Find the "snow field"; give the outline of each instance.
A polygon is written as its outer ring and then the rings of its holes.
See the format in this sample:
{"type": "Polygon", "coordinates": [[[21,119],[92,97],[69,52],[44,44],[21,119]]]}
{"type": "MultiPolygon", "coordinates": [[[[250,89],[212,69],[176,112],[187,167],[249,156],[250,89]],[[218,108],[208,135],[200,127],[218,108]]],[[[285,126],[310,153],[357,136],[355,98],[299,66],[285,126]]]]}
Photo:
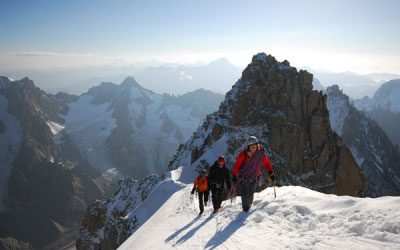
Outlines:
{"type": "MultiPolygon", "coordinates": [[[[202,216],[196,216],[199,212],[197,197],[190,202],[190,191],[193,185],[189,184],[184,188],[174,193],[119,249],[267,249],[349,249],[353,248],[370,249],[400,249],[400,197],[384,197],[375,199],[367,198],[356,198],[344,196],[327,195],[301,187],[293,186],[277,187],[277,199],[273,199],[273,188],[268,188],[260,193],[255,194],[253,205],[248,213],[241,212],[241,197],[237,197],[236,202],[225,201],[221,210],[218,214],[212,215],[213,209],[211,199],[202,216]]],[[[161,183],[159,189],[163,188],[161,183]]]]}

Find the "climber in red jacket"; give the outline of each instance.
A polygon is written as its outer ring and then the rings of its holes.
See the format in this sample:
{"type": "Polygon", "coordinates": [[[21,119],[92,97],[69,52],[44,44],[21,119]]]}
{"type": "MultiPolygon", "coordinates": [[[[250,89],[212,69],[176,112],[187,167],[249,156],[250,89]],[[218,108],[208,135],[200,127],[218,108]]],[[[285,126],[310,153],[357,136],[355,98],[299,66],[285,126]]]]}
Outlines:
{"type": "Polygon", "coordinates": [[[255,190],[256,188],[256,180],[259,173],[261,171],[262,165],[264,165],[269,175],[268,181],[274,181],[275,179],[274,173],[270,162],[267,156],[266,156],[264,148],[258,143],[258,139],[254,136],[250,136],[247,142],[247,146],[245,150],[240,153],[238,157],[232,174],[233,178],[233,183],[239,187],[241,191],[242,207],[244,212],[248,212],[252,204],[255,190]]]}

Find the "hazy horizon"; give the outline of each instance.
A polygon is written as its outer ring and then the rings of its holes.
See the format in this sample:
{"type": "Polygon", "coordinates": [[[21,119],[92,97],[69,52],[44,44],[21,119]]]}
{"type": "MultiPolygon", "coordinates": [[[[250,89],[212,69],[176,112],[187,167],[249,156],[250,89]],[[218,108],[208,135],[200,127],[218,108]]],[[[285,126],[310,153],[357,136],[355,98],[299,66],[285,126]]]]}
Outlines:
{"type": "Polygon", "coordinates": [[[379,1],[365,0],[323,2],[314,0],[277,2],[273,1],[204,1],[200,2],[186,1],[104,1],[17,1],[1,0],[0,5],[0,68],[2,72],[31,69],[40,70],[54,70],[80,68],[91,66],[110,65],[117,67],[131,65],[148,65],[155,61],[163,63],[206,63],[224,57],[237,67],[245,67],[256,53],[263,52],[275,56],[279,61],[288,60],[295,67],[307,66],[315,69],[336,72],[352,71],[359,74],[382,73],[400,74],[400,34],[398,30],[400,19],[398,13],[400,2],[392,0],[379,1]]]}

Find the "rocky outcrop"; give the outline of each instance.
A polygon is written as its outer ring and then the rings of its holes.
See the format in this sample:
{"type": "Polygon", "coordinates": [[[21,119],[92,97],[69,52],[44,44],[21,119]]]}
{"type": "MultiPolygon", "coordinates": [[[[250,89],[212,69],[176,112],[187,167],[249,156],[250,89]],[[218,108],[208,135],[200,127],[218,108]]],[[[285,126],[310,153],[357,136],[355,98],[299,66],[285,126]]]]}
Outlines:
{"type": "Polygon", "coordinates": [[[127,177],[119,181],[119,187],[114,196],[106,201],[97,201],[90,206],[87,210],[81,225],[80,231],[80,235],[76,243],[77,250],[96,249],[117,249],[140,225],[138,218],[132,213],[147,197],[154,189],[165,177],[165,175],[158,176],[156,175],[151,175],[139,181],[127,177]]]}
{"type": "Polygon", "coordinates": [[[243,150],[247,134],[256,136],[266,149],[277,176],[278,183],[282,185],[300,185],[327,193],[342,195],[361,196],[364,189],[366,180],[348,148],[343,143],[340,137],[331,130],[328,111],[326,107],[327,96],[312,90],[313,76],[304,70],[299,72],[286,61],[279,63],[273,56],[262,53],[253,57],[252,61],[243,72],[242,76],[227,94],[218,111],[208,116],[206,120],[189,141],[181,146],[170,165],[170,169],[174,169],[180,166],[207,168],[213,163],[219,154],[225,155],[229,165],[232,168],[238,154],[243,150]]]}
{"type": "Polygon", "coordinates": [[[344,95],[340,89],[335,85],[327,88],[326,93],[328,96],[327,105],[330,115],[330,119],[333,130],[342,136],[343,141],[350,149],[357,162],[368,179],[364,193],[364,196],[370,197],[389,196],[396,196],[400,195],[400,155],[397,149],[391,142],[383,130],[375,121],[371,119],[363,112],[357,110],[350,104],[349,97],[344,95]]]}

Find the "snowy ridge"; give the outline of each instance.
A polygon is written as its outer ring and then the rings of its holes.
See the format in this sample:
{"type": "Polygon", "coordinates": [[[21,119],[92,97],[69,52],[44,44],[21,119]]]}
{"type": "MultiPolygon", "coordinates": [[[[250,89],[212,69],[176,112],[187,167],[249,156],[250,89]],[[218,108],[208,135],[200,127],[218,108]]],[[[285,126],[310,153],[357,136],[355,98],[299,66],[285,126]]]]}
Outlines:
{"type": "Polygon", "coordinates": [[[155,175],[150,175],[140,181],[127,177],[119,181],[119,187],[114,196],[106,201],[97,201],[89,207],[87,212],[90,216],[86,215],[83,223],[86,224],[91,224],[91,222],[84,221],[89,220],[91,216],[95,216],[96,220],[101,219],[101,227],[96,228],[96,230],[91,230],[87,228],[81,227],[80,232],[80,238],[78,241],[78,247],[84,249],[96,249],[111,236],[116,237],[113,242],[119,246],[124,241],[154,214],[159,208],[173,193],[182,188],[182,184],[174,180],[174,175],[180,175],[180,170],[175,171],[161,176],[155,175]]]}
{"type": "MultiPolygon", "coordinates": [[[[344,196],[327,195],[298,186],[288,186],[277,188],[277,198],[273,201],[273,189],[269,188],[255,195],[253,206],[249,213],[242,212],[240,198],[236,198],[236,203],[224,202],[221,211],[216,215],[211,215],[212,206],[206,207],[203,216],[197,217],[198,210],[197,199],[192,203],[190,197],[191,184],[175,192],[155,212],[133,235],[117,249],[133,249],[265,249],[268,241],[267,249],[349,249],[353,248],[368,249],[398,249],[400,245],[400,227],[398,221],[400,210],[396,209],[400,203],[400,197],[386,197],[374,199],[368,198],[363,199],[344,196]]],[[[146,209],[150,209],[151,204],[147,204],[146,209]]]]}
{"type": "Polygon", "coordinates": [[[9,177],[12,169],[12,164],[14,160],[17,155],[22,142],[23,134],[22,129],[18,120],[12,115],[7,112],[8,104],[8,100],[2,95],[0,95],[0,128],[0,149],[0,212],[6,209],[6,205],[8,198],[8,191],[7,190],[9,177]]]}

